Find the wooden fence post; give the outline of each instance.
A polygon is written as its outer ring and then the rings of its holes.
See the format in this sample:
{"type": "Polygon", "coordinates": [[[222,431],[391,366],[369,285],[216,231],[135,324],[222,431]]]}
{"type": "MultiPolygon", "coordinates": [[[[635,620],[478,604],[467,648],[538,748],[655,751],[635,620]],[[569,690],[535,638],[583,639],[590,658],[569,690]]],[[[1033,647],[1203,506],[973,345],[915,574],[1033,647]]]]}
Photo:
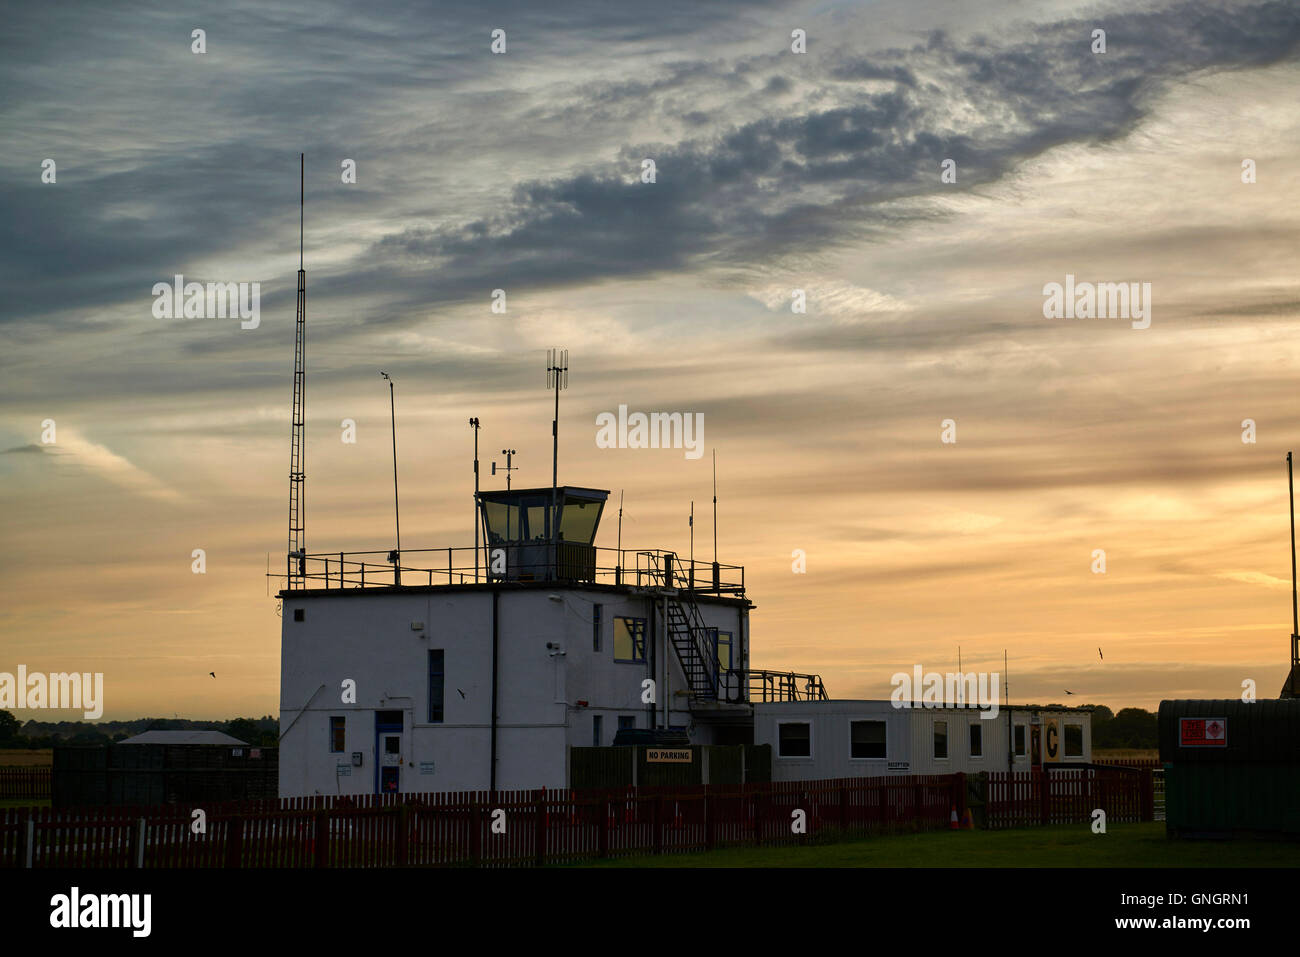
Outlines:
{"type": "Polygon", "coordinates": [[[545,791],[539,792],[535,800],[535,866],[544,866],[546,858],[547,826],[545,791]]]}
{"type": "Polygon", "coordinates": [[[1040,824],[1046,826],[1051,823],[1051,811],[1050,788],[1051,774],[1044,770],[1039,772],[1040,794],[1040,824]]]}
{"type": "Polygon", "coordinates": [[[227,824],[225,868],[238,868],[242,865],[243,823],[243,818],[237,816],[228,820],[227,824]]]}
{"type": "Polygon", "coordinates": [[[481,865],[482,854],[481,845],[481,833],[482,829],[481,816],[481,807],[479,802],[476,800],[471,803],[468,818],[468,827],[469,831],[468,838],[470,859],[472,866],[477,867],[481,865]]]}
{"type": "Polygon", "coordinates": [[[397,866],[406,867],[409,862],[410,811],[409,804],[403,803],[398,808],[396,859],[397,866]]]}
{"type": "Polygon", "coordinates": [[[315,813],[314,830],[314,856],[313,867],[318,868],[324,868],[328,866],[329,828],[329,811],[323,807],[315,813]]]}
{"type": "Polygon", "coordinates": [[[1140,784],[1141,791],[1140,795],[1141,819],[1144,822],[1154,821],[1154,773],[1152,768],[1144,768],[1141,773],[1140,784]]]}
{"type": "Polygon", "coordinates": [[[656,794],[653,801],[652,810],[653,853],[658,855],[663,853],[663,819],[662,794],[656,794]]]}
{"type": "Polygon", "coordinates": [[[705,850],[712,850],[714,847],[714,814],[710,794],[706,789],[703,799],[704,841],[705,850]]]}
{"type": "Polygon", "coordinates": [[[604,858],[608,856],[609,833],[610,800],[606,797],[596,806],[598,814],[598,858],[604,858]]]}

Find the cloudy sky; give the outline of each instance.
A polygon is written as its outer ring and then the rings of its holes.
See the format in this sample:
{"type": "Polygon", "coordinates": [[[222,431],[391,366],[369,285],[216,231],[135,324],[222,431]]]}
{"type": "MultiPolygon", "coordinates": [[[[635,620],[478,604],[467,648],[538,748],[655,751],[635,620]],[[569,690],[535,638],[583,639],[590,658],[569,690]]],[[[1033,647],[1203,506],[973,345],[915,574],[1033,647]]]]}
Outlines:
{"type": "Polygon", "coordinates": [[[179,714],[203,719],[278,712],[279,633],[274,580],[285,551],[300,152],[305,153],[308,314],[307,540],[310,551],[389,548],[392,534],[387,371],[396,378],[405,547],[472,544],[470,415],[481,418],[483,458],[513,446],[523,485],[550,483],[550,410],[544,350],[569,348],[572,377],[561,408],[561,481],[625,492],[624,545],[688,550],[687,512],[696,502],[699,558],[711,558],[710,461],[678,450],[598,449],[594,417],[618,409],[704,413],[704,445],[718,453],[720,560],[747,566],[754,666],[822,673],[833,697],[880,697],[911,666],[997,670],[1008,652],[1012,699],[1153,707],[1164,697],[1236,697],[1247,678],[1272,697],[1286,676],[1290,610],[1285,451],[1300,445],[1294,376],[1300,357],[1297,283],[1300,13],[1292,3],[750,2],[445,3],[41,4],[10,12],[0,42],[0,511],[0,671],[104,671],[107,718],[179,714]],[[1149,329],[1118,318],[1045,319],[1043,287],[1066,279],[1152,284],[1149,329]],[[154,283],[259,281],[261,321],[155,318],[154,283]],[[206,550],[206,575],[190,571],[195,548],[206,550]],[[506,290],[506,314],[491,312],[493,289],[506,290]],[[340,441],[345,418],[357,422],[357,443],[340,441]],[[492,30],[505,30],[506,52],[490,51],[492,30]]]}

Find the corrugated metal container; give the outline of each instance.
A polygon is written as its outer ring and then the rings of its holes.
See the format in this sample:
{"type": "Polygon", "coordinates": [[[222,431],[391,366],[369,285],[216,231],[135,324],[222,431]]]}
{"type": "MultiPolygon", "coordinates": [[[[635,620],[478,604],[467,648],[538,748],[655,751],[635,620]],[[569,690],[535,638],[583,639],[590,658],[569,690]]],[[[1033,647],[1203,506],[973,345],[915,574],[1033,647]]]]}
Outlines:
{"type": "Polygon", "coordinates": [[[1171,836],[1300,835],[1300,700],[1271,699],[1248,702],[1232,699],[1163,701],[1159,707],[1158,722],[1161,761],[1165,764],[1166,829],[1171,836]]]}

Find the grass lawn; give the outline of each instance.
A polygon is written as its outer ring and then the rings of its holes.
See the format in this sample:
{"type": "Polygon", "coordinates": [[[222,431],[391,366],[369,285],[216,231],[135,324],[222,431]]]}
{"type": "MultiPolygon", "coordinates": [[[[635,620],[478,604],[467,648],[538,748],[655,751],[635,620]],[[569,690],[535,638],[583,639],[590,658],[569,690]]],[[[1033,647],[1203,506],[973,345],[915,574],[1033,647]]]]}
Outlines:
{"type": "Polygon", "coordinates": [[[0,799],[0,808],[19,807],[49,807],[51,803],[51,799],[0,799]]]}
{"type": "Polygon", "coordinates": [[[875,837],[831,844],[763,848],[741,847],[698,853],[620,858],[580,865],[602,867],[1099,867],[1293,867],[1300,844],[1285,842],[1168,840],[1163,822],[1111,825],[1106,834],[1092,835],[1089,825],[992,831],[944,831],[875,837]]]}

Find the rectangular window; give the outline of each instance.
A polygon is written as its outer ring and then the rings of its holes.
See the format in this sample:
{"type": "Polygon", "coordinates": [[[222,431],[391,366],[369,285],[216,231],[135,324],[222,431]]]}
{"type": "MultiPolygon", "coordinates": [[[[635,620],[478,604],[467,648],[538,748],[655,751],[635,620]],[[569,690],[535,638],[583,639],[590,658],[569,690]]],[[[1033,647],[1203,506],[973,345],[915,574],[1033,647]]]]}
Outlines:
{"type": "Polygon", "coordinates": [[[646,658],[646,618],[614,617],[613,622],[614,660],[624,662],[644,662],[646,658]]]}
{"type": "Polygon", "coordinates": [[[428,722],[433,723],[440,723],[444,721],[444,650],[438,649],[428,651],[428,722]]]}
{"type": "Polygon", "coordinates": [[[970,749],[969,753],[970,757],[982,757],[982,726],[978,720],[969,726],[969,745],[970,749]]]}
{"type": "Polygon", "coordinates": [[[733,646],[731,632],[721,631],[713,628],[716,644],[718,668],[719,674],[723,674],[729,671],[734,667],[732,650],[733,646]]]}
{"type": "Polygon", "coordinates": [[[933,757],[936,759],[948,759],[947,721],[935,721],[933,727],[933,757]]]}
{"type": "Polygon", "coordinates": [[[1064,729],[1065,757],[1083,757],[1083,729],[1081,724],[1066,724],[1064,729]]]}
{"type": "Polygon", "coordinates": [[[598,714],[593,715],[593,747],[598,747],[602,746],[602,716],[598,714]]]}
{"type": "Polygon", "coordinates": [[[636,728],[636,715],[620,715],[618,718],[618,731],[631,730],[636,728]]]}
{"type": "Polygon", "coordinates": [[[603,606],[598,603],[593,604],[593,651],[598,652],[601,650],[601,627],[603,606]]]}
{"type": "Polygon", "coordinates": [[[342,753],[345,749],[345,717],[339,716],[332,716],[330,719],[330,753],[342,753]]]}
{"type": "Polygon", "coordinates": [[[809,723],[799,722],[787,722],[778,725],[778,757],[811,757],[811,727],[809,723]]]}
{"type": "Polygon", "coordinates": [[[886,722],[882,720],[862,720],[851,722],[851,759],[882,759],[886,757],[886,722]]]}
{"type": "Polygon", "coordinates": [[[1018,756],[1024,756],[1026,752],[1025,747],[1025,725],[1016,725],[1014,728],[1014,753],[1018,756]]]}

